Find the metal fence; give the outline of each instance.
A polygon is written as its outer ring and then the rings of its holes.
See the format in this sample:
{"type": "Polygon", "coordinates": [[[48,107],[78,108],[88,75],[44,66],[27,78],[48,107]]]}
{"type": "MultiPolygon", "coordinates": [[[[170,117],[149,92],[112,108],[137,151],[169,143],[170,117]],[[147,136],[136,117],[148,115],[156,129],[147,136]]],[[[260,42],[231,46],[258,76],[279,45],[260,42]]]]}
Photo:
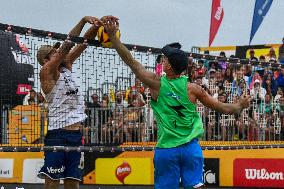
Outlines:
{"type": "MultiPolygon", "coordinates": [[[[241,114],[235,115],[228,115],[218,113],[205,107],[199,102],[197,110],[200,114],[203,120],[204,128],[205,132],[202,140],[207,141],[279,141],[283,140],[283,119],[282,112],[279,108],[281,104],[277,103],[266,104],[264,100],[260,102],[253,102],[251,108],[244,110],[241,114]],[[265,112],[265,107],[267,111],[268,106],[272,108],[269,113],[265,112]]],[[[90,108],[86,109],[88,116],[84,124],[83,134],[84,134],[85,145],[99,145],[114,146],[129,142],[156,142],[157,138],[157,129],[151,107],[133,107],[127,108],[115,106],[111,108],[90,108]]],[[[42,144],[47,128],[47,121],[46,112],[39,110],[40,116],[35,115],[25,118],[23,111],[17,124],[11,120],[11,110],[3,108],[1,119],[1,141],[2,145],[19,146],[31,144],[36,145],[42,144]],[[34,121],[27,124],[22,123],[26,119],[31,119],[34,121]]]]}

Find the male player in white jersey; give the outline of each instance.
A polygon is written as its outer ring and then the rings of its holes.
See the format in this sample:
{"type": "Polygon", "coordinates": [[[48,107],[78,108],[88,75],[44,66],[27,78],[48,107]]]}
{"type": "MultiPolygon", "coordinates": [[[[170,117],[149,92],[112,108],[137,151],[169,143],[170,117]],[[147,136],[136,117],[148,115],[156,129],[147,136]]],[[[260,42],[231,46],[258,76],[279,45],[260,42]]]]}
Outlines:
{"type": "MultiPolygon", "coordinates": [[[[54,46],[44,45],[39,48],[37,55],[38,61],[42,67],[40,73],[41,87],[46,96],[46,99],[48,103],[48,131],[45,137],[45,146],[82,146],[81,122],[87,117],[84,111],[84,99],[79,90],[79,85],[76,84],[72,75],[72,65],[74,62],[86,48],[87,44],[78,44],[73,49],[74,43],[67,40],[60,47],[60,43],[56,43],[54,46]]],[[[64,189],[78,189],[82,176],[83,162],[84,158],[83,153],[77,152],[45,152],[45,158],[44,165],[39,172],[38,176],[45,179],[45,189],[59,189],[59,180],[64,179],[64,189]]],[[[86,16],[70,31],[69,36],[71,37],[75,37],[79,36],[84,26],[87,22],[94,25],[83,35],[87,40],[95,38],[98,28],[102,25],[102,21],[94,17],[86,16]]],[[[103,17],[102,20],[106,18],[107,17],[103,17]]]]}

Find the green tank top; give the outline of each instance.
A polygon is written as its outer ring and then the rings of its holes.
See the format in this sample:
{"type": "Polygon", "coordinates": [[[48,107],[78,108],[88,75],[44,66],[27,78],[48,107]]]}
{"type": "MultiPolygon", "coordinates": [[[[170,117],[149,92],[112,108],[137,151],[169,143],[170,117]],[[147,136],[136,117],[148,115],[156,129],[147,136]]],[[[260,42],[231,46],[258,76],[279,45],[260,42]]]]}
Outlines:
{"type": "Polygon", "coordinates": [[[191,102],[188,97],[187,87],[188,77],[184,76],[174,79],[169,79],[164,75],[161,79],[160,93],[156,101],[151,99],[151,105],[157,122],[158,132],[158,139],[156,147],[163,148],[170,148],[178,146],[189,142],[193,139],[202,137],[204,132],[202,121],[197,109],[196,105],[191,102]]]}

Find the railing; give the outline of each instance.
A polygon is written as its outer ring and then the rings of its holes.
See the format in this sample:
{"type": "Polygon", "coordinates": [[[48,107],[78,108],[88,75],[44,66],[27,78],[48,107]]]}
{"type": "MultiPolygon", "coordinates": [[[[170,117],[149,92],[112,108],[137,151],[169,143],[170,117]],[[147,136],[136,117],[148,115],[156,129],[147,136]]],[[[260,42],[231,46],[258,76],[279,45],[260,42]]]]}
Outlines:
{"type": "Polygon", "coordinates": [[[0,138],[1,136],[0,140],[2,144],[4,144],[8,143],[8,138],[7,136],[8,132],[7,134],[8,128],[7,130],[8,120],[9,106],[2,105],[4,106],[0,107],[1,108],[0,112],[1,117],[0,122],[1,120],[0,124],[1,128],[0,126],[0,138]]]}
{"type": "Polygon", "coordinates": [[[148,127],[150,126],[149,119],[147,120],[147,108],[136,108],[132,107],[128,108],[120,107],[115,107],[111,108],[92,108],[87,111],[89,113],[88,118],[86,122],[86,130],[85,139],[86,143],[99,144],[105,145],[106,144],[120,144],[124,142],[138,142],[149,141],[149,139],[153,138],[152,133],[147,132],[150,128],[148,127]]]}
{"type": "MultiPolygon", "coordinates": [[[[267,103],[263,100],[258,102],[253,102],[250,108],[244,110],[241,114],[233,115],[227,115],[218,113],[205,107],[198,101],[197,110],[201,116],[203,121],[205,133],[202,141],[282,141],[284,136],[283,134],[284,128],[284,117],[279,102],[267,103]]],[[[152,109],[148,107],[135,107],[126,108],[119,106],[115,106],[111,108],[90,108],[86,110],[88,117],[85,122],[83,132],[85,145],[108,145],[112,146],[119,145],[126,142],[156,142],[157,138],[157,130],[155,121],[153,115],[152,109]]],[[[32,144],[37,146],[43,143],[44,136],[47,130],[47,124],[46,111],[36,108],[17,109],[17,114],[13,113],[19,118],[13,116],[7,107],[2,107],[1,118],[1,144],[7,146],[19,146],[32,144]],[[31,111],[28,118],[21,115],[28,115],[25,111],[31,111]],[[32,122],[23,123],[28,119],[32,122]]]]}

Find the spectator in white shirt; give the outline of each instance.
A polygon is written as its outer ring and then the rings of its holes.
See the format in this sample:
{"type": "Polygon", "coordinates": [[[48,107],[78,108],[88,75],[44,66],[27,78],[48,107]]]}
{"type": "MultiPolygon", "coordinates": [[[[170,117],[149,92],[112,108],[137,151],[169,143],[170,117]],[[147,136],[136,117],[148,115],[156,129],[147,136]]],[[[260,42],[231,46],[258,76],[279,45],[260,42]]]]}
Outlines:
{"type": "Polygon", "coordinates": [[[24,97],[23,104],[24,105],[38,104],[37,103],[37,94],[35,90],[33,89],[31,89],[28,94],[24,97]]]}

